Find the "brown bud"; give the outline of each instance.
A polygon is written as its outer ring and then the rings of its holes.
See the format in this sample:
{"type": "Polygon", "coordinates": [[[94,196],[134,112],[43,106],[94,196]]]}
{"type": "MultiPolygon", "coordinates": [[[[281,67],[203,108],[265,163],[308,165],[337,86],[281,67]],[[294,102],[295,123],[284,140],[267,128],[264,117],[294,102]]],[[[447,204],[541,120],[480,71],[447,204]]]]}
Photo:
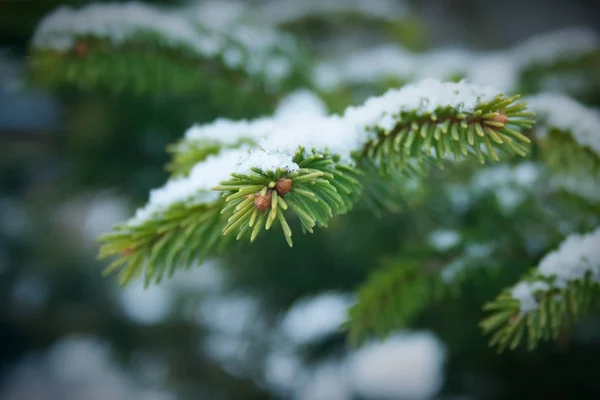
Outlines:
{"type": "Polygon", "coordinates": [[[503,124],[505,124],[508,122],[509,118],[504,114],[500,113],[499,115],[494,117],[490,119],[492,121],[499,122],[503,124]]]}
{"type": "Polygon", "coordinates": [[[514,324],[519,320],[519,316],[521,316],[517,313],[512,315],[511,315],[509,319],[509,324],[513,325],[514,324]]]}
{"type": "Polygon", "coordinates": [[[271,198],[272,196],[270,191],[267,192],[267,193],[263,195],[259,193],[257,193],[254,199],[254,205],[258,210],[263,211],[268,210],[271,206],[271,198]]]}
{"type": "Polygon", "coordinates": [[[131,248],[127,248],[121,252],[122,257],[123,256],[127,256],[130,255],[134,253],[134,250],[131,248]]]}
{"type": "Polygon", "coordinates": [[[89,45],[83,41],[77,41],[74,46],[72,50],[75,55],[81,57],[85,57],[88,53],[89,49],[89,45]]]}
{"type": "Polygon", "coordinates": [[[276,183],[274,188],[277,192],[278,195],[283,197],[286,194],[291,190],[292,186],[292,180],[288,178],[280,178],[276,183]]]}

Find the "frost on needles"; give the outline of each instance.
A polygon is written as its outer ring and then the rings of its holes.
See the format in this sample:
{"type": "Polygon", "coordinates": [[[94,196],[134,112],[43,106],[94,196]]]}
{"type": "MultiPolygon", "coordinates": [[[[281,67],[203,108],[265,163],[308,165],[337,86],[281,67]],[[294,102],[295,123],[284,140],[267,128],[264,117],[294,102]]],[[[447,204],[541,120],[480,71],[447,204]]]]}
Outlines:
{"type": "Polygon", "coordinates": [[[320,113],[282,113],[249,121],[219,120],[212,124],[195,127],[172,149],[175,169],[178,157],[186,164],[162,187],[151,192],[149,201],[133,218],[102,237],[101,258],[116,257],[106,271],[121,269],[123,283],[143,275],[148,283],[202,258],[209,257],[224,249],[233,238],[255,240],[260,233],[275,227],[281,230],[288,245],[292,245],[292,227],[299,222],[302,232],[313,232],[314,227],[326,227],[331,218],[348,212],[361,197],[370,177],[364,172],[374,170],[383,175],[408,168],[425,169],[428,164],[442,166],[471,157],[481,163],[498,161],[502,153],[525,156],[530,139],[522,132],[534,125],[533,114],[517,96],[505,96],[492,88],[463,82],[455,83],[425,80],[367,100],[363,105],[346,109],[341,115],[324,115],[320,113]]]}

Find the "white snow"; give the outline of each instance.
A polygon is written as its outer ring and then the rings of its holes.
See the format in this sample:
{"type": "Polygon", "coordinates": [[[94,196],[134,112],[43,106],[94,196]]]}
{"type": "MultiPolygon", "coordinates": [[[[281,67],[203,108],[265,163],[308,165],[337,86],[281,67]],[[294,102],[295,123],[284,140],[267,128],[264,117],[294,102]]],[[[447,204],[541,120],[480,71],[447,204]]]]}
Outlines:
{"type": "Polygon", "coordinates": [[[562,190],[578,196],[592,204],[596,204],[600,203],[600,174],[589,171],[581,171],[581,173],[553,173],[550,177],[550,186],[556,189],[562,190]]]}
{"type": "Polygon", "coordinates": [[[456,246],[460,242],[461,238],[460,234],[454,230],[436,229],[429,234],[428,240],[431,246],[435,249],[439,251],[445,251],[450,249],[456,246]]]}
{"type": "Polygon", "coordinates": [[[330,361],[323,363],[316,368],[312,373],[305,384],[301,387],[295,399],[302,400],[351,400],[353,396],[352,388],[349,381],[349,377],[344,365],[330,361]]]}
{"type": "Polygon", "coordinates": [[[538,305],[534,295],[535,292],[542,291],[540,292],[546,291],[550,288],[548,284],[540,281],[534,282],[520,282],[514,286],[511,292],[512,297],[520,301],[520,312],[524,314],[537,309],[538,305]]]}
{"type": "Polygon", "coordinates": [[[526,313],[538,308],[534,298],[535,292],[541,292],[556,288],[561,289],[567,287],[569,283],[589,277],[593,281],[600,283],[600,227],[588,234],[571,234],[560,244],[559,248],[547,254],[541,261],[537,270],[541,278],[549,278],[533,282],[519,282],[513,289],[511,295],[520,302],[521,313],[526,313]]]}
{"type": "Polygon", "coordinates": [[[280,102],[275,112],[275,118],[294,118],[300,115],[318,115],[325,116],[327,113],[327,107],[323,100],[320,98],[313,92],[307,89],[299,89],[285,96],[280,102]]]}
{"type": "Polygon", "coordinates": [[[263,117],[250,120],[233,120],[220,118],[211,123],[203,124],[195,124],[185,132],[183,146],[189,141],[199,140],[220,143],[224,145],[234,145],[244,138],[256,141],[267,137],[278,128],[278,124],[286,123],[291,124],[300,119],[313,116],[325,116],[327,111],[325,104],[315,93],[305,89],[301,89],[291,93],[284,97],[280,102],[272,117],[263,117]]]}
{"type": "Polygon", "coordinates": [[[174,293],[167,287],[160,285],[152,285],[147,288],[144,287],[144,282],[139,280],[130,284],[121,291],[120,296],[120,303],[123,311],[127,317],[137,323],[147,325],[154,325],[164,320],[170,311],[174,300],[174,293]]]}
{"type": "Polygon", "coordinates": [[[588,274],[592,280],[600,283],[600,227],[593,232],[586,234],[571,234],[566,240],[562,242],[558,249],[546,255],[542,260],[538,268],[540,274],[549,277],[556,276],[555,287],[565,287],[570,281],[582,279],[588,274]]]}
{"type": "Polygon", "coordinates": [[[510,50],[511,56],[520,66],[525,66],[533,64],[550,64],[559,59],[571,59],[576,58],[590,51],[597,50],[600,46],[600,39],[597,33],[587,28],[581,27],[570,27],[538,35],[531,38],[514,47],[510,50]]]}
{"type": "MultiPolygon", "coordinates": [[[[301,115],[297,118],[285,120],[268,136],[259,143],[259,148],[265,152],[253,154],[263,154],[265,161],[264,165],[270,167],[281,156],[282,161],[287,157],[292,158],[300,146],[319,151],[327,150],[342,157],[342,161],[351,164],[351,153],[359,148],[369,139],[371,134],[367,128],[377,126],[388,131],[393,128],[396,120],[393,116],[405,111],[418,114],[433,113],[439,108],[452,107],[458,112],[472,112],[479,103],[491,100],[498,92],[490,87],[471,84],[464,82],[454,83],[428,79],[397,89],[393,89],[378,97],[372,97],[359,107],[348,107],[342,116],[336,115],[325,117],[318,115],[301,115]]],[[[256,165],[261,161],[259,155],[251,161],[256,165]]],[[[288,161],[281,167],[289,168],[288,161]]]]}
{"type": "Polygon", "coordinates": [[[299,378],[304,372],[304,366],[302,360],[290,350],[285,351],[279,350],[275,350],[266,357],[264,365],[264,378],[268,385],[276,391],[286,392],[296,385],[299,378]]]}
{"type": "Polygon", "coordinates": [[[219,36],[201,32],[186,18],[175,12],[159,9],[137,2],[132,2],[124,4],[111,3],[107,4],[92,4],[76,9],[63,6],[46,16],[39,25],[33,37],[33,44],[38,47],[62,51],[70,49],[76,40],[76,36],[89,35],[106,38],[117,44],[122,42],[136,34],[145,32],[159,34],[166,44],[172,46],[187,46],[200,54],[209,56],[215,55],[222,45],[222,40],[219,36]]]}
{"type": "Polygon", "coordinates": [[[196,164],[192,169],[188,176],[176,178],[168,181],[163,187],[151,191],[148,203],[144,207],[137,210],[135,216],[127,222],[131,226],[138,225],[150,219],[157,217],[166,209],[176,203],[182,202],[193,203],[208,203],[218,199],[221,193],[212,190],[211,188],[228,179],[240,157],[247,152],[245,148],[230,150],[225,150],[218,154],[210,156],[203,162],[196,164]]]}
{"type": "Polygon", "coordinates": [[[392,21],[395,21],[405,16],[407,11],[403,2],[395,0],[307,0],[300,1],[292,0],[278,0],[264,3],[257,11],[265,21],[275,24],[283,24],[291,21],[298,20],[315,15],[328,16],[335,14],[352,13],[364,15],[392,21]]]}
{"type": "Polygon", "coordinates": [[[574,139],[580,146],[588,148],[600,156],[600,111],[585,106],[573,99],[565,95],[557,93],[542,93],[528,99],[531,109],[538,113],[538,118],[546,120],[546,125],[556,128],[561,131],[571,133],[574,139]]]}
{"type": "Polygon", "coordinates": [[[274,129],[276,122],[273,118],[265,117],[249,121],[245,120],[234,121],[228,119],[220,118],[211,123],[202,125],[196,124],[189,128],[185,133],[185,141],[181,144],[185,146],[186,142],[195,140],[212,141],[220,143],[224,145],[232,145],[236,143],[241,139],[245,138],[257,140],[266,136],[274,129]]]}
{"type": "Polygon", "coordinates": [[[314,96],[306,93],[296,94],[282,103],[275,117],[258,119],[253,121],[233,121],[220,119],[211,124],[192,127],[185,135],[188,142],[200,139],[219,141],[224,144],[233,144],[243,137],[255,139],[257,146],[249,150],[246,146],[238,149],[223,150],[217,155],[213,155],[194,166],[188,176],[170,180],[161,188],[152,191],[147,205],[137,211],[135,217],[129,221],[129,225],[135,225],[154,217],[174,203],[181,202],[208,202],[216,200],[220,194],[209,189],[228,179],[231,172],[246,173],[254,166],[264,171],[286,170],[291,171],[298,169],[298,165],[292,161],[301,146],[308,151],[329,152],[339,155],[342,163],[353,164],[351,153],[361,148],[372,135],[369,129],[375,126],[388,130],[393,128],[399,115],[403,112],[410,112],[418,115],[433,114],[440,108],[452,107],[458,112],[473,112],[479,103],[487,102],[497,95],[497,91],[490,87],[461,82],[455,83],[429,79],[397,89],[393,89],[381,96],[370,98],[361,106],[347,108],[343,115],[323,116],[323,109],[314,96]]]}
{"type": "Polygon", "coordinates": [[[352,302],[352,298],[348,295],[337,293],[325,293],[315,297],[301,300],[294,304],[282,320],[280,328],[284,335],[296,343],[304,343],[315,340],[332,333],[337,330],[347,317],[347,311],[352,302]]]}
{"type": "Polygon", "coordinates": [[[110,230],[113,226],[127,218],[130,211],[126,199],[110,193],[100,193],[91,199],[86,211],[83,221],[78,221],[81,225],[83,234],[90,243],[94,243],[94,248],[96,251],[96,239],[102,234],[110,230]]]}
{"type": "Polygon", "coordinates": [[[171,47],[184,47],[203,57],[213,57],[221,53],[227,66],[233,68],[241,66],[250,74],[262,74],[269,84],[276,84],[289,75],[292,69],[292,62],[290,58],[297,54],[298,49],[292,37],[269,27],[257,27],[232,23],[243,10],[233,4],[228,8],[223,3],[218,6],[212,3],[198,9],[187,7],[181,10],[155,7],[138,2],[131,2],[123,4],[113,3],[87,5],[76,9],[63,6],[46,16],[38,26],[33,38],[33,46],[60,51],[66,51],[74,47],[78,36],[93,36],[107,39],[117,45],[139,34],[153,34],[161,44],[171,47]]]}
{"type": "Polygon", "coordinates": [[[248,4],[242,1],[222,0],[206,0],[199,2],[193,1],[184,11],[194,19],[204,26],[214,30],[222,30],[227,29],[239,22],[248,11],[248,4]]]}
{"type": "Polygon", "coordinates": [[[247,329],[252,329],[254,324],[257,324],[260,310],[259,305],[256,299],[252,297],[244,295],[229,295],[225,296],[211,296],[204,299],[200,304],[198,319],[214,330],[224,334],[233,336],[242,335],[247,329]]]}
{"type": "Polygon", "coordinates": [[[364,346],[351,356],[348,362],[350,373],[350,379],[359,394],[368,398],[398,398],[415,400],[430,399],[440,390],[443,382],[443,366],[445,358],[445,348],[434,335],[428,332],[415,332],[394,335],[384,342],[375,342],[364,346]]]}
{"type": "Polygon", "coordinates": [[[507,49],[490,52],[480,53],[461,48],[446,48],[434,49],[424,53],[411,52],[395,44],[386,44],[351,53],[347,58],[325,61],[317,65],[313,71],[313,82],[324,90],[332,90],[347,83],[354,84],[368,83],[378,79],[395,78],[404,81],[415,81],[427,78],[447,79],[456,74],[461,74],[471,82],[482,84],[491,84],[498,89],[508,92],[515,90],[522,70],[531,65],[546,65],[562,59],[573,59],[600,47],[600,40],[596,32],[585,28],[568,28],[535,36],[522,43],[507,49]]]}

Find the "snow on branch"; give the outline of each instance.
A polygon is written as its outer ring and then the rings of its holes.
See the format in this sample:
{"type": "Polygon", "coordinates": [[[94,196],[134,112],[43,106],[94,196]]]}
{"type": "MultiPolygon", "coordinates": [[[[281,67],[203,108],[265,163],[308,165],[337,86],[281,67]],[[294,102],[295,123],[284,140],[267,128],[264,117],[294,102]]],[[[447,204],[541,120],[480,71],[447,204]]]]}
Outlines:
{"type": "Polygon", "coordinates": [[[338,14],[352,14],[392,21],[396,21],[406,16],[407,10],[403,1],[387,0],[371,0],[367,1],[359,0],[307,0],[303,1],[287,0],[285,1],[271,1],[267,2],[261,7],[257,13],[263,14],[263,18],[275,24],[283,24],[315,16],[328,16],[338,14]],[[273,3],[277,3],[275,7],[273,3]]]}
{"type": "Polygon", "coordinates": [[[65,51],[72,48],[78,36],[94,36],[107,39],[116,44],[121,44],[139,33],[154,33],[160,35],[165,45],[176,46],[186,46],[204,56],[214,56],[223,45],[222,40],[219,36],[201,32],[193,26],[192,22],[174,11],[161,10],[141,3],[133,2],[124,4],[92,4],[76,9],[70,7],[62,6],[44,18],[37,28],[33,38],[33,45],[40,48],[52,49],[60,51],[65,51]]]}
{"type": "Polygon", "coordinates": [[[537,309],[539,305],[535,298],[556,289],[565,289],[573,282],[588,279],[600,284],[600,228],[588,234],[573,234],[567,237],[556,250],[549,253],[541,260],[536,272],[537,280],[517,284],[511,291],[512,297],[519,301],[521,313],[527,313],[537,309]]]}
{"type": "MultiPolygon", "coordinates": [[[[369,99],[362,106],[348,108],[343,115],[326,116],[319,113],[297,114],[286,113],[269,118],[265,117],[250,121],[240,121],[218,120],[211,124],[193,127],[186,132],[185,139],[179,146],[198,140],[212,140],[224,145],[232,145],[245,138],[255,142],[256,146],[233,150],[198,163],[187,178],[182,178],[162,189],[168,193],[157,198],[181,200],[180,187],[192,192],[201,189],[209,190],[230,173],[246,174],[255,169],[265,172],[287,171],[292,172],[300,168],[295,158],[299,152],[312,151],[319,154],[330,153],[340,158],[338,162],[351,166],[357,162],[354,153],[376,138],[375,130],[391,131],[407,117],[412,127],[415,118],[429,118],[444,110],[451,110],[452,115],[475,113],[478,106],[498,100],[497,93],[493,88],[465,83],[445,83],[433,80],[425,80],[418,83],[389,91],[382,96],[369,99]],[[170,190],[174,190],[178,195],[171,196],[170,190]]],[[[492,123],[490,127],[504,126],[504,123],[492,123]]]]}
{"type": "Polygon", "coordinates": [[[137,210],[135,216],[127,223],[132,226],[139,225],[149,220],[161,218],[161,212],[178,203],[212,203],[220,197],[218,192],[212,191],[212,187],[216,186],[222,181],[227,179],[232,169],[241,156],[247,152],[247,148],[242,148],[223,151],[218,155],[209,156],[206,160],[194,166],[188,176],[171,179],[162,187],[151,191],[148,202],[144,207],[137,210]]]}
{"type": "Polygon", "coordinates": [[[362,106],[348,108],[342,115],[324,115],[322,107],[311,96],[296,94],[295,100],[283,103],[273,117],[239,122],[219,120],[212,124],[192,127],[178,146],[183,151],[193,143],[198,157],[188,173],[173,177],[165,186],[152,192],[148,204],[137,212],[134,218],[104,237],[103,255],[118,255],[133,260],[124,271],[139,270],[148,251],[160,257],[163,251],[155,247],[160,245],[168,247],[172,241],[182,245],[194,231],[216,243],[205,224],[218,228],[220,236],[235,233],[238,240],[247,237],[253,242],[260,232],[274,225],[280,227],[288,244],[292,245],[292,231],[285,216],[298,218],[303,232],[313,232],[314,227],[326,227],[332,217],[347,213],[361,197],[367,176],[366,171],[400,171],[412,158],[424,162],[432,151],[436,154],[438,165],[442,166],[447,155],[453,152],[456,160],[469,156],[483,161],[498,161],[497,149],[525,156],[525,148],[516,141],[530,142],[519,130],[531,127],[534,122],[525,102],[517,102],[518,96],[505,97],[492,88],[466,83],[447,83],[434,80],[424,80],[367,100],[362,106]],[[145,247],[139,252],[129,252],[142,234],[145,247]],[[299,102],[312,105],[303,112],[297,112],[299,102]],[[212,148],[203,152],[203,143],[212,148]]]}
{"type": "Polygon", "coordinates": [[[555,188],[572,194],[592,204],[597,204],[600,200],[600,130],[600,110],[590,108],[565,95],[556,93],[543,93],[529,98],[530,105],[538,114],[541,123],[535,131],[544,161],[553,170],[550,179],[550,185],[555,188]]]}
{"type": "Polygon", "coordinates": [[[486,305],[486,309],[494,313],[480,324],[486,332],[494,332],[490,344],[499,346],[501,350],[507,347],[516,348],[526,330],[530,349],[534,347],[540,339],[555,338],[562,330],[575,322],[580,315],[588,310],[593,303],[594,297],[600,294],[600,227],[588,234],[573,234],[567,237],[557,249],[547,254],[540,262],[537,268],[533,270],[520,282],[500,294],[496,300],[486,305]]]}
{"type": "Polygon", "coordinates": [[[293,71],[293,58],[298,57],[298,49],[293,38],[273,29],[239,25],[226,30],[216,29],[212,26],[204,26],[201,19],[188,10],[159,8],[136,2],[124,3],[91,4],[76,9],[63,6],[46,16],[37,28],[32,41],[33,49],[50,50],[63,53],[76,49],[80,40],[91,38],[105,40],[114,46],[120,46],[130,43],[138,44],[147,42],[160,48],[185,51],[200,58],[218,58],[229,68],[241,68],[249,74],[262,74],[270,83],[276,83],[288,77],[293,71]]]}
{"type": "Polygon", "coordinates": [[[536,111],[540,118],[545,121],[544,126],[548,129],[555,129],[565,133],[570,133],[575,141],[582,147],[588,148],[600,157],[600,110],[590,108],[565,95],[557,93],[543,93],[528,98],[531,108],[536,111]]]}
{"type": "Polygon", "coordinates": [[[492,52],[478,53],[462,48],[435,49],[424,53],[413,53],[393,44],[388,44],[353,53],[345,59],[321,63],[314,68],[313,81],[324,90],[331,90],[346,84],[361,84],[380,79],[393,78],[404,82],[428,78],[449,79],[457,76],[465,78],[471,82],[485,84],[492,82],[499,90],[512,91],[517,89],[523,71],[532,66],[550,66],[562,60],[575,60],[594,51],[600,50],[600,39],[594,31],[582,28],[569,28],[536,36],[522,43],[507,49],[492,52]]]}

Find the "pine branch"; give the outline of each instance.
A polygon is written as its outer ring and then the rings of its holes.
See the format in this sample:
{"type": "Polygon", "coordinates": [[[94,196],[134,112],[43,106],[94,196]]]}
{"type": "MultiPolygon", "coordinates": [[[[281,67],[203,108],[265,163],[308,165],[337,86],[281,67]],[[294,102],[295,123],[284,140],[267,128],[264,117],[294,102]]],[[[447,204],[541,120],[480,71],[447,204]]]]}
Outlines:
{"type": "Polygon", "coordinates": [[[533,293],[537,305],[535,309],[527,312],[522,312],[520,302],[513,297],[511,290],[507,290],[500,294],[497,299],[485,305],[484,310],[493,313],[479,324],[485,333],[492,335],[488,345],[497,347],[499,352],[509,349],[515,349],[526,337],[528,350],[533,350],[541,340],[556,340],[560,334],[571,327],[581,315],[590,311],[597,305],[598,295],[600,295],[600,284],[589,279],[573,281],[563,288],[551,288],[551,283],[537,278],[532,283],[522,282],[512,290],[524,288],[533,293]]]}
{"type": "Polygon", "coordinates": [[[357,302],[349,311],[349,318],[345,325],[349,332],[348,337],[350,342],[356,345],[373,335],[381,339],[393,331],[404,327],[434,299],[443,294],[444,285],[439,277],[421,269],[413,264],[388,262],[384,268],[371,274],[367,282],[359,289],[357,302]]]}
{"type": "Polygon", "coordinates": [[[564,29],[535,36],[510,48],[492,52],[479,53],[465,50],[444,49],[415,53],[398,46],[387,45],[371,48],[361,52],[354,52],[346,58],[322,63],[316,66],[313,73],[313,80],[317,86],[327,93],[347,86],[358,88],[365,84],[392,82],[412,82],[431,77],[446,80],[455,80],[466,79],[471,82],[483,84],[493,79],[495,87],[508,92],[536,93],[547,88],[551,82],[555,88],[558,83],[564,91],[578,93],[597,90],[600,83],[597,72],[600,61],[600,40],[596,32],[585,29],[564,29]],[[575,78],[576,87],[568,86],[575,78]]]}
{"type": "Polygon", "coordinates": [[[297,48],[288,38],[278,43],[269,42],[262,48],[248,49],[243,40],[200,26],[182,12],[157,8],[139,3],[123,4],[94,4],[75,9],[62,7],[47,16],[36,29],[31,48],[30,68],[33,82],[52,88],[73,87],[85,90],[96,90],[139,95],[151,93],[199,93],[208,95],[211,101],[222,104],[231,101],[230,91],[235,88],[237,93],[262,94],[268,99],[273,88],[286,87],[288,79],[297,79],[296,67],[300,58],[297,48]],[[270,71],[270,66],[275,64],[286,67],[278,71],[270,71]]]}
{"type": "Polygon", "coordinates": [[[541,150],[542,159],[552,172],[551,183],[556,186],[594,203],[600,203],[600,140],[597,132],[600,125],[600,113],[596,110],[585,106],[565,95],[544,93],[530,98],[531,106],[539,115],[540,123],[535,132],[536,141],[541,150]]]}
{"type": "Polygon", "coordinates": [[[261,229],[268,230],[275,221],[279,221],[287,242],[292,247],[292,232],[285,217],[285,211],[288,210],[296,215],[301,223],[302,231],[312,233],[315,226],[326,227],[329,219],[337,215],[347,213],[358,199],[363,188],[359,181],[360,171],[354,168],[336,163],[340,158],[328,154],[308,153],[302,148],[296,154],[293,160],[299,167],[297,171],[289,172],[279,169],[274,172],[253,168],[251,174],[232,174],[233,178],[214,188],[216,190],[225,191],[224,196],[228,205],[224,210],[231,209],[235,211],[224,231],[225,235],[234,230],[238,231],[238,240],[242,237],[250,235],[250,241],[254,241],[261,229]]]}
{"type": "Polygon", "coordinates": [[[376,173],[386,179],[423,164],[432,147],[436,155],[435,162],[441,166],[446,150],[453,146],[463,151],[460,159],[468,154],[482,161],[498,159],[495,147],[524,156],[525,148],[516,141],[529,142],[520,130],[534,124],[524,102],[515,103],[516,97],[504,97],[487,88],[474,85],[423,81],[369,100],[362,107],[349,107],[342,116],[300,115],[293,117],[234,122],[221,120],[212,125],[193,128],[177,146],[194,150],[181,152],[192,156],[175,159],[172,169],[180,175],[171,179],[164,187],[153,192],[150,201],[134,220],[136,224],[144,225],[148,219],[152,226],[168,230],[172,223],[164,217],[174,210],[180,210],[179,204],[209,204],[215,197],[206,193],[223,192],[222,214],[227,218],[221,234],[255,240],[261,232],[279,224],[288,243],[292,246],[292,232],[287,218],[292,215],[299,220],[303,232],[313,232],[314,227],[326,227],[331,218],[348,212],[361,197],[364,187],[377,190],[370,193],[368,198],[372,204],[387,206],[398,200],[378,197],[399,193],[392,187],[388,190],[377,189],[381,178],[377,177],[376,185],[365,180],[376,173]],[[243,140],[256,145],[236,148],[243,140]],[[190,170],[190,158],[198,162],[190,170]]]}
{"type": "Polygon", "coordinates": [[[499,162],[499,157],[494,148],[524,156],[529,150],[521,143],[530,143],[530,139],[518,131],[522,129],[530,129],[535,121],[526,118],[535,116],[535,113],[525,111],[528,105],[524,102],[515,103],[519,96],[507,97],[498,94],[492,101],[479,103],[473,111],[467,113],[457,112],[451,107],[437,109],[431,113],[416,113],[408,111],[400,114],[398,120],[392,129],[386,129],[376,126],[374,130],[377,137],[367,142],[362,151],[362,156],[371,160],[385,170],[403,169],[407,162],[416,159],[421,165],[427,161],[434,162],[442,168],[447,155],[452,156],[456,162],[468,157],[476,158],[482,165],[487,159],[492,162],[499,162]]]}
{"type": "Polygon", "coordinates": [[[98,258],[103,259],[118,256],[104,271],[105,275],[120,269],[120,282],[123,286],[130,281],[143,276],[146,286],[152,281],[158,283],[166,276],[170,278],[177,268],[186,268],[215,254],[227,244],[227,238],[221,234],[227,217],[220,214],[224,204],[220,200],[212,203],[191,205],[184,203],[173,205],[156,220],[145,220],[139,224],[129,222],[115,227],[112,232],[98,238],[102,245],[98,258]]]}
{"type": "Polygon", "coordinates": [[[530,272],[523,280],[513,287],[504,290],[494,301],[487,304],[484,309],[492,314],[479,324],[485,333],[492,334],[489,346],[495,346],[501,351],[516,348],[526,335],[529,349],[534,349],[540,340],[556,339],[560,333],[572,326],[581,315],[596,308],[600,299],[600,235],[600,228],[593,232],[585,235],[573,235],[566,239],[557,250],[546,255],[538,267],[530,272]]]}
{"type": "Polygon", "coordinates": [[[245,147],[254,144],[252,140],[248,138],[243,138],[231,144],[226,144],[221,141],[200,139],[194,140],[183,140],[175,144],[168,146],[167,150],[171,156],[171,161],[166,165],[166,170],[171,173],[173,177],[184,176],[188,175],[194,166],[203,161],[209,156],[219,154],[224,149],[235,149],[245,147]]]}

